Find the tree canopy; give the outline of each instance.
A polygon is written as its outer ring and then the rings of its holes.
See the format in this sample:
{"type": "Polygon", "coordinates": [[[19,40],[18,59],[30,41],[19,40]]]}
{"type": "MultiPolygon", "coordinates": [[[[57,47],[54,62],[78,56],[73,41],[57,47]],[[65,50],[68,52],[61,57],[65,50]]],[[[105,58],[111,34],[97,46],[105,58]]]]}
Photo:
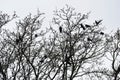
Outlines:
{"type": "Polygon", "coordinates": [[[102,20],[95,20],[93,23],[89,24],[85,21],[89,18],[89,13],[85,14],[80,13],[75,11],[75,9],[67,5],[63,8],[59,10],[55,10],[51,25],[44,30],[42,28],[42,23],[44,20],[44,13],[40,13],[40,11],[38,11],[36,15],[29,14],[23,19],[18,20],[16,23],[16,30],[12,31],[5,29],[4,26],[5,25],[12,20],[17,18],[17,14],[15,14],[15,13],[11,16],[5,13],[0,12],[0,30],[1,28],[0,37],[0,72],[1,76],[0,78],[4,80],[110,80],[114,79],[115,80],[119,80],[120,76],[119,71],[120,73],[119,57],[120,43],[119,39],[120,35],[120,30],[118,29],[115,34],[111,35],[108,34],[103,31],[102,22],[102,20]],[[106,61],[110,62],[111,66],[105,66],[104,62],[106,61]]]}

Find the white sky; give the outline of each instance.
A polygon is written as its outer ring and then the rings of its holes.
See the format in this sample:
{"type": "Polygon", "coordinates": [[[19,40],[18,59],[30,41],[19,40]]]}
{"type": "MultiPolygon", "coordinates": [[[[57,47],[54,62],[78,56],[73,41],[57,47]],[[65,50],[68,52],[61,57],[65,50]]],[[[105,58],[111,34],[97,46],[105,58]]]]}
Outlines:
{"type": "Polygon", "coordinates": [[[0,0],[0,11],[7,12],[5,13],[12,14],[15,10],[16,12],[20,17],[24,17],[30,13],[35,14],[35,12],[36,14],[38,7],[40,11],[46,13],[45,16],[48,20],[52,18],[53,14],[53,10],[57,9],[62,8],[67,4],[75,8],[76,10],[77,11],[82,13],[86,13],[91,11],[91,13],[89,19],[91,22],[95,22],[93,21],[96,20],[103,19],[103,25],[108,29],[105,31],[110,32],[112,30],[116,30],[119,26],[120,28],[120,9],[119,11],[120,5],[120,0],[0,0]]]}

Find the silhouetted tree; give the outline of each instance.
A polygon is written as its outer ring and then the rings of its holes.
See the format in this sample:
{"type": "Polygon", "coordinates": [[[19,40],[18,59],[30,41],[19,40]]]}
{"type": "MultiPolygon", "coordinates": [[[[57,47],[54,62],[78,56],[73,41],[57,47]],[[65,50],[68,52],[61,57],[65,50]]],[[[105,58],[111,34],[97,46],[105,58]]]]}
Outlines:
{"type": "Polygon", "coordinates": [[[4,28],[4,24],[5,25],[9,22],[13,20],[13,19],[17,17],[17,15],[15,13],[11,16],[5,13],[0,12],[0,73],[2,76],[2,80],[7,80],[7,70],[9,65],[8,61],[10,57],[9,54],[6,53],[7,49],[9,52],[7,45],[9,45],[5,42],[4,41],[3,37],[5,37],[4,34],[4,30],[3,32],[4,28]],[[6,49],[6,51],[3,50],[6,49]]]}
{"type": "Polygon", "coordinates": [[[42,22],[44,17],[42,17],[43,13],[38,12],[38,14],[33,16],[31,14],[27,16],[22,20],[20,20],[17,22],[16,23],[16,27],[17,29],[12,32],[8,30],[3,30],[3,34],[1,34],[1,39],[0,56],[1,66],[0,64],[1,69],[0,67],[2,76],[3,74],[4,80],[9,80],[7,79],[14,80],[28,80],[33,79],[38,80],[46,75],[45,72],[46,68],[48,67],[47,63],[45,63],[44,64],[46,56],[45,58],[43,58],[44,56],[43,52],[43,48],[45,45],[45,43],[44,36],[46,32],[42,30],[41,29],[42,22]],[[8,71],[9,68],[9,73],[8,71]],[[37,37],[36,35],[37,33],[37,37]]]}
{"type": "Polygon", "coordinates": [[[112,80],[119,80],[120,78],[120,59],[119,61],[120,55],[120,46],[119,48],[120,39],[119,41],[120,36],[119,33],[120,35],[120,30],[118,29],[115,33],[114,35],[110,36],[108,36],[108,40],[107,38],[106,43],[108,43],[105,49],[106,55],[106,57],[109,63],[111,63],[111,68],[110,66],[111,70],[110,69],[111,74],[110,72],[109,74],[112,80]]]}
{"type": "MultiPolygon", "coordinates": [[[[10,30],[4,29],[0,32],[0,74],[2,75],[2,79],[5,80],[74,80],[78,78],[82,80],[97,80],[110,79],[114,78],[114,80],[115,80],[119,79],[119,75],[120,69],[119,65],[117,66],[116,67],[116,63],[119,59],[116,57],[119,56],[119,49],[117,45],[118,45],[119,41],[119,37],[118,30],[114,37],[112,37],[108,38],[104,32],[102,30],[101,26],[102,20],[95,21],[93,24],[89,24],[85,23],[85,20],[88,19],[89,13],[87,14],[83,14],[75,12],[75,9],[67,5],[67,6],[62,9],[54,11],[55,15],[53,19],[53,23],[51,23],[50,28],[48,28],[44,30],[41,29],[41,27],[44,17],[42,17],[43,13],[41,13],[38,11],[37,15],[32,16],[34,15],[29,14],[23,19],[16,22],[16,28],[17,29],[12,32],[10,30]],[[101,59],[105,58],[106,57],[105,53],[106,53],[109,52],[112,56],[112,67],[113,71],[108,70],[106,67],[101,68],[101,59]],[[116,38],[113,41],[112,38],[116,38]],[[53,28],[56,27],[58,28],[53,28]]],[[[1,28],[8,22],[17,17],[15,13],[10,19],[9,15],[0,13],[0,28],[1,28]]]]}
{"type": "Polygon", "coordinates": [[[54,79],[65,80],[73,80],[78,77],[79,79],[83,79],[85,80],[85,77],[89,77],[90,79],[89,75],[95,75],[95,72],[97,75],[97,70],[96,72],[94,71],[95,63],[97,64],[99,60],[104,54],[103,50],[105,45],[104,44],[104,36],[100,35],[101,29],[98,25],[94,24],[90,26],[91,28],[87,28],[88,26],[89,25],[83,22],[88,18],[88,14],[86,14],[76,13],[74,9],[68,6],[65,7],[65,8],[58,10],[55,11],[55,15],[56,15],[53,19],[53,24],[57,25],[57,27],[61,27],[64,28],[64,32],[61,33],[63,34],[59,34],[55,28],[50,27],[53,37],[50,39],[53,40],[48,42],[51,42],[52,46],[50,44],[48,48],[46,48],[46,53],[50,55],[49,57],[51,58],[52,64],[50,64],[52,68],[50,73],[52,74],[50,75],[49,76],[50,80],[56,80],[54,79]],[[52,50],[49,50],[50,49],[52,50]]]}

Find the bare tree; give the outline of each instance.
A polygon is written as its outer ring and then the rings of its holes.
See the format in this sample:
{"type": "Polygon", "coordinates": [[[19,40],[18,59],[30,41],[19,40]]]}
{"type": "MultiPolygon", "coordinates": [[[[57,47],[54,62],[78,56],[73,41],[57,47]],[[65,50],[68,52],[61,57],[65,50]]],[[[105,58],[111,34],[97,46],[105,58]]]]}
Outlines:
{"type": "Polygon", "coordinates": [[[38,14],[33,16],[30,14],[22,20],[18,20],[20,21],[16,22],[17,30],[16,30],[13,32],[11,32],[7,30],[3,30],[3,34],[1,36],[2,41],[1,42],[1,49],[0,53],[1,61],[0,70],[4,78],[4,80],[10,79],[11,80],[33,80],[31,79],[39,80],[39,79],[44,77],[45,75],[45,71],[47,67],[46,63],[44,61],[47,56],[45,58],[43,48],[45,45],[45,40],[44,36],[46,33],[46,31],[43,31],[41,28],[42,22],[44,18],[43,16],[42,18],[43,13],[38,12],[38,14]],[[9,74],[11,75],[8,75],[9,74]]]}
{"type": "Polygon", "coordinates": [[[53,24],[58,27],[55,28],[51,27],[50,28],[52,37],[49,38],[49,47],[46,47],[46,52],[49,56],[51,60],[50,65],[52,68],[50,73],[52,74],[50,75],[49,76],[50,80],[57,80],[55,79],[64,80],[72,80],[78,77],[80,79],[86,79],[87,75],[90,78],[89,76],[97,72],[94,71],[95,66],[98,65],[100,57],[101,59],[103,55],[104,57],[104,53],[103,51],[105,46],[104,41],[104,33],[100,27],[101,22],[102,20],[95,21],[94,23],[90,25],[86,23],[85,22],[85,21],[88,17],[89,13],[87,14],[76,13],[74,9],[68,6],[65,7],[65,8],[58,10],[55,11],[55,16],[53,19],[53,24]],[[57,28],[58,30],[55,29],[57,28]]]}
{"type": "Polygon", "coordinates": [[[0,12],[0,74],[2,75],[2,79],[5,80],[7,80],[7,74],[6,74],[8,66],[10,65],[8,64],[7,64],[6,60],[9,58],[7,53],[4,51],[4,50],[6,46],[6,50],[8,50],[7,45],[7,43],[4,43],[4,40],[2,36],[3,36],[4,32],[1,31],[3,30],[2,27],[3,27],[9,22],[13,20],[13,19],[17,17],[17,15],[15,13],[11,16],[5,13],[0,12]],[[5,59],[5,57],[6,57],[6,58],[5,59]]]}
{"type": "Polygon", "coordinates": [[[107,60],[108,58],[108,62],[112,63],[111,64],[111,71],[110,69],[111,74],[110,72],[109,74],[111,78],[111,79],[115,80],[119,80],[120,78],[120,59],[119,61],[120,55],[120,30],[118,29],[115,33],[114,35],[108,36],[107,40],[106,38],[106,43],[108,43],[105,49],[106,55],[107,60]]]}
{"type": "MultiPolygon", "coordinates": [[[[43,14],[38,11],[38,14],[33,16],[34,15],[30,14],[23,19],[16,22],[16,28],[17,29],[12,32],[6,29],[3,29],[0,35],[0,73],[2,76],[3,80],[73,80],[77,79],[86,80],[99,80],[110,79],[114,78],[114,80],[120,79],[119,78],[120,67],[119,65],[119,46],[118,48],[119,42],[119,29],[116,33],[115,36],[105,36],[108,35],[104,33],[101,26],[102,20],[96,20],[91,24],[89,24],[85,21],[88,19],[89,13],[85,14],[83,14],[75,12],[75,9],[66,5],[67,6],[62,9],[54,11],[54,15],[55,15],[49,29],[43,30],[41,29],[43,20],[44,19],[43,14]],[[112,67],[113,71],[108,70],[106,67],[101,68],[102,61],[101,61],[103,58],[108,56],[108,55],[104,53],[108,53],[113,56],[112,57],[111,61],[112,63],[112,67]],[[118,65],[115,64],[118,63],[118,65]]],[[[9,15],[5,14],[1,14],[0,17],[0,25],[3,26],[8,22],[17,17],[15,13],[10,19],[9,15]]]]}

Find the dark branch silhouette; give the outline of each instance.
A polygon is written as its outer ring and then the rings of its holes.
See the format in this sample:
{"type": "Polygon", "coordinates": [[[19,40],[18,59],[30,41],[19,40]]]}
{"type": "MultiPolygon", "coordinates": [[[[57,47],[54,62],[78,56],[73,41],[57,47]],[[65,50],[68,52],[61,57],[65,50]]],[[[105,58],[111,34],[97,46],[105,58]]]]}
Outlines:
{"type": "Polygon", "coordinates": [[[4,71],[3,72],[3,68],[0,62],[0,72],[3,76],[3,80],[6,80],[6,75],[4,71]]]}

